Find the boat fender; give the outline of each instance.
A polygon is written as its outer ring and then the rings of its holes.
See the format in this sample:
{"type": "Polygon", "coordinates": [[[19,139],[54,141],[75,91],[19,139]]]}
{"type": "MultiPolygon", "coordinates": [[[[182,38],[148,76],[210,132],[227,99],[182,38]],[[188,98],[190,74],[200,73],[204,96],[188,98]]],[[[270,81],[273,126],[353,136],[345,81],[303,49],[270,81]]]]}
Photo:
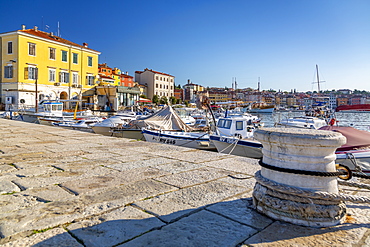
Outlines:
{"type": "Polygon", "coordinates": [[[236,137],[240,139],[242,139],[242,135],[237,133],[236,132],[235,137],[236,137]]]}

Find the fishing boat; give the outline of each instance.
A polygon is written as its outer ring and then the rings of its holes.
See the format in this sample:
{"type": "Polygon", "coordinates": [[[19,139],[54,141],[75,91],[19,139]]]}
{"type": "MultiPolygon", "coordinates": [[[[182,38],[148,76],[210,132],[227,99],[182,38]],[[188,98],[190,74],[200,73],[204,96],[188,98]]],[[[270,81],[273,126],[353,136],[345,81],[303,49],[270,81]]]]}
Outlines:
{"type": "Polygon", "coordinates": [[[218,152],[223,153],[247,157],[254,158],[262,158],[262,144],[253,138],[253,134],[256,128],[256,126],[252,123],[252,119],[248,117],[243,116],[235,117],[226,117],[219,118],[217,125],[217,132],[210,135],[210,139],[216,147],[218,152]]]}
{"type": "Polygon", "coordinates": [[[137,119],[131,121],[125,124],[120,124],[115,127],[111,127],[111,136],[118,137],[134,139],[144,140],[144,137],[142,131],[143,128],[155,130],[159,130],[184,131],[191,132],[192,128],[186,124],[183,120],[171,106],[165,106],[160,110],[153,114],[145,118],[137,119]]]}
{"type": "Polygon", "coordinates": [[[275,106],[273,105],[269,105],[263,102],[259,102],[261,103],[253,103],[250,107],[248,111],[248,112],[253,113],[273,113],[275,108],[275,106]]]}
{"type": "Polygon", "coordinates": [[[206,150],[216,150],[216,148],[210,140],[208,132],[189,132],[173,131],[151,130],[147,129],[143,129],[142,132],[144,136],[146,141],[150,142],[166,144],[180,146],[184,147],[191,148],[206,150]]]}

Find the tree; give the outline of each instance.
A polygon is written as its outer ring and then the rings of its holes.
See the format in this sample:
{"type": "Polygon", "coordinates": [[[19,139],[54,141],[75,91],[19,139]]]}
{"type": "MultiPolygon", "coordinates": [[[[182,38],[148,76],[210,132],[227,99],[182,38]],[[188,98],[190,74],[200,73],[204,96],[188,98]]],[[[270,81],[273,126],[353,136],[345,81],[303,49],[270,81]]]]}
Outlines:
{"type": "Polygon", "coordinates": [[[141,95],[138,97],[147,99],[147,96],[145,95],[141,95]]]}
{"type": "Polygon", "coordinates": [[[153,95],[152,101],[154,104],[158,104],[159,100],[158,95],[153,95]]]}
{"type": "Polygon", "coordinates": [[[184,103],[187,108],[189,105],[189,101],[187,100],[185,100],[184,103]]]}
{"type": "Polygon", "coordinates": [[[171,96],[170,99],[170,101],[172,105],[176,104],[177,99],[173,96],[171,96]]]}
{"type": "Polygon", "coordinates": [[[159,102],[161,103],[159,104],[168,104],[168,100],[166,96],[163,96],[161,97],[159,102]]]}

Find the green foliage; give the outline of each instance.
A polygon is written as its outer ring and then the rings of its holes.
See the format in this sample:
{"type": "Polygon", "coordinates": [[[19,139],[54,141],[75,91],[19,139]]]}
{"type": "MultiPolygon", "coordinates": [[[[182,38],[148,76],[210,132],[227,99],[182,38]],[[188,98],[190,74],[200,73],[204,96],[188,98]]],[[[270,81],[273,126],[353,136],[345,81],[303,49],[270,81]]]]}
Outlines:
{"type": "Polygon", "coordinates": [[[158,104],[159,100],[158,95],[154,95],[152,99],[152,101],[154,104],[158,104]]]}
{"type": "Polygon", "coordinates": [[[166,96],[163,96],[161,97],[159,102],[161,103],[159,104],[168,104],[168,100],[166,96]]]}
{"type": "Polygon", "coordinates": [[[174,96],[171,96],[170,99],[169,99],[172,105],[176,104],[177,100],[174,96]]]}

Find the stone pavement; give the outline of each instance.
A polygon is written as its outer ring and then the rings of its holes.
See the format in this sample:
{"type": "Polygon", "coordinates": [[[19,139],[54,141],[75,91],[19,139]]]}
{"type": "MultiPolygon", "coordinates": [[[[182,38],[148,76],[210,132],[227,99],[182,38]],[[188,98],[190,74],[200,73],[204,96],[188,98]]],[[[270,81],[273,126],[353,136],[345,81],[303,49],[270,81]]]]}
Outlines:
{"type": "MultiPolygon", "coordinates": [[[[349,215],[344,224],[329,228],[313,228],[298,226],[270,219],[258,213],[253,209],[251,197],[255,181],[254,175],[260,168],[256,160],[240,157],[161,144],[156,144],[120,138],[109,137],[88,133],[9,120],[0,119],[0,246],[168,246],[351,246],[370,246],[370,209],[369,205],[355,204],[347,204],[349,215]]],[[[369,196],[367,191],[349,188],[341,188],[346,193],[369,196]]]]}

